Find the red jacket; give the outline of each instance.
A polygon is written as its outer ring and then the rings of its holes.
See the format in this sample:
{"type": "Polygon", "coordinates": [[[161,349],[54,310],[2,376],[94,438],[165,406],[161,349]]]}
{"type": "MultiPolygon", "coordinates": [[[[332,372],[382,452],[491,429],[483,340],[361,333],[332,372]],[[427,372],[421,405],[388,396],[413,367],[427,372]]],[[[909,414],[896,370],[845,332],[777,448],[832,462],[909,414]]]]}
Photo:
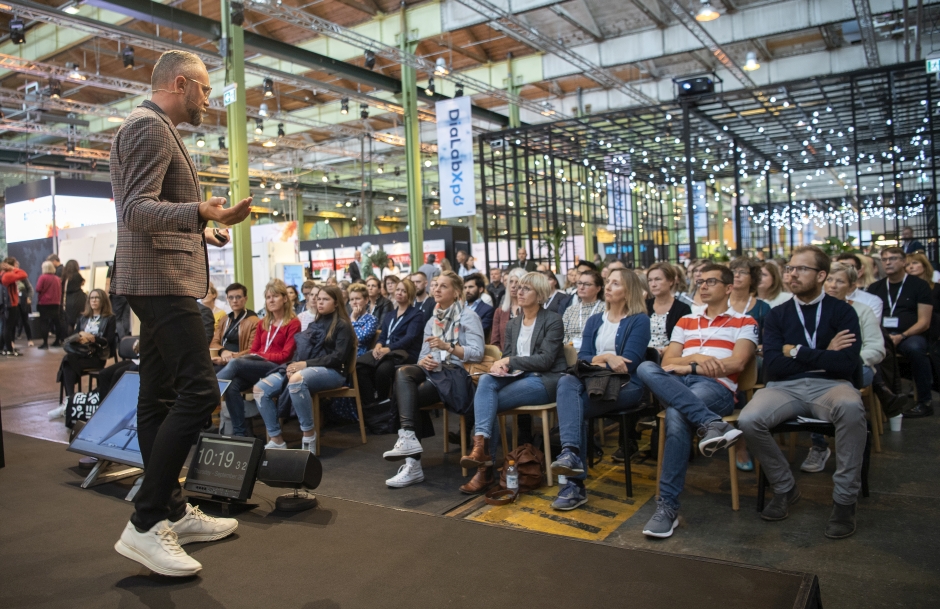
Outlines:
{"type": "Polygon", "coordinates": [[[259,355],[276,364],[284,364],[291,361],[296,347],[294,337],[300,330],[300,320],[295,317],[285,326],[278,327],[272,324],[270,331],[275,333],[268,348],[265,348],[269,332],[264,330],[263,321],[258,323],[254,339],[251,348],[251,353],[259,355]]]}
{"type": "Polygon", "coordinates": [[[16,282],[27,278],[27,273],[21,269],[14,269],[0,274],[0,282],[7,289],[10,296],[12,306],[18,306],[19,300],[18,291],[16,286],[16,282]]]}
{"type": "Polygon", "coordinates": [[[59,305],[61,301],[62,286],[61,281],[55,274],[43,273],[40,277],[35,287],[35,290],[38,296],[38,305],[59,305]]]}

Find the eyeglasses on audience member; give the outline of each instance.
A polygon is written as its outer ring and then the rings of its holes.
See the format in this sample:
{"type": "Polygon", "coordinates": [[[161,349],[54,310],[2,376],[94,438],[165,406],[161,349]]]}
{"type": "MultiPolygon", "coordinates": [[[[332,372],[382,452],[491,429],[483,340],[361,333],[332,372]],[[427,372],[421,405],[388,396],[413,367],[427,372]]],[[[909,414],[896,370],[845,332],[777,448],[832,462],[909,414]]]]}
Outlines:
{"type": "Polygon", "coordinates": [[[799,273],[804,273],[808,271],[818,272],[822,269],[800,265],[801,266],[790,266],[788,265],[784,267],[784,272],[788,274],[799,273]]]}

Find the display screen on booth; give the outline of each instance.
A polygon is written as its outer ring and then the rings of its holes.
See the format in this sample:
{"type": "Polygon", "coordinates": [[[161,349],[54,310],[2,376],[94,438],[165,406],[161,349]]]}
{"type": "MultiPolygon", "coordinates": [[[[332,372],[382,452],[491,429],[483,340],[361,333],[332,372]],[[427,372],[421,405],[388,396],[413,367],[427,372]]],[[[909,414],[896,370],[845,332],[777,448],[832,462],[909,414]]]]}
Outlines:
{"type": "MultiPolygon", "coordinates": [[[[110,461],[143,468],[143,463],[138,442],[137,421],[137,408],[140,389],[140,378],[137,372],[125,372],[116,384],[101,402],[94,414],[76,436],[68,448],[69,451],[110,461]]],[[[218,380],[220,392],[224,393],[231,381],[218,380]]]]}
{"type": "Polygon", "coordinates": [[[47,196],[18,202],[6,204],[5,209],[7,242],[11,243],[48,238],[54,236],[53,221],[53,205],[51,196],[47,196]]]}
{"type": "Polygon", "coordinates": [[[100,198],[62,195],[55,195],[55,218],[56,226],[60,229],[106,224],[116,224],[116,210],[114,200],[110,198],[100,198]]]}

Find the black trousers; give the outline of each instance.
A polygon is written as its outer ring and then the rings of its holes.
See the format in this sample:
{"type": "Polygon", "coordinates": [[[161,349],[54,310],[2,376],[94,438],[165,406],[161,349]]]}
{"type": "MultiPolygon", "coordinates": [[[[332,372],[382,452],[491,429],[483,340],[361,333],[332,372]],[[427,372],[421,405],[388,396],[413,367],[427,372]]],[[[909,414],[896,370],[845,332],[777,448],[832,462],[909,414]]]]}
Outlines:
{"type": "Polygon", "coordinates": [[[83,370],[92,369],[101,369],[104,365],[106,360],[100,358],[67,353],[63,358],[60,368],[61,382],[64,388],[64,394],[69,397],[74,396],[76,384],[81,389],[80,384],[81,374],[83,370]]]}
{"type": "Polygon", "coordinates": [[[123,360],[101,370],[98,375],[97,390],[102,401],[120,379],[126,371],[138,371],[138,365],[131,360],[123,360]]]}
{"type": "Polygon", "coordinates": [[[121,339],[131,335],[130,308],[128,303],[126,297],[119,295],[114,295],[110,299],[113,313],[116,319],[116,332],[118,339],[115,344],[119,343],[121,339]]]}
{"type": "Polygon", "coordinates": [[[408,430],[417,430],[419,424],[418,417],[420,408],[432,405],[441,401],[440,394],[434,385],[428,381],[425,370],[417,365],[407,365],[398,368],[396,372],[396,381],[395,390],[402,428],[408,430]]]}
{"type": "Polygon", "coordinates": [[[20,320],[18,325],[22,327],[28,341],[32,341],[32,330],[29,323],[30,319],[29,316],[32,311],[31,309],[31,305],[26,302],[22,297],[19,304],[20,314],[20,320]]]}
{"type": "Polygon", "coordinates": [[[14,350],[14,342],[16,335],[17,328],[20,318],[20,311],[19,306],[10,306],[7,309],[4,327],[3,346],[3,350],[10,351],[14,350]]]}
{"type": "Polygon", "coordinates": [[[48,345],[48,335],[51,328],[54,328],[56,341],[60,340],[61,330],[61,325],[59,319],[59,309],[58,305],[53,304],[51,305],[38,305],[37,308],[40,315],[40,335],[44,345],[48,345]]]}
{"type": "Polygon", "coordinates": [[[177,479],[191,447],[196,440],[204,422],[221,400],[200,313],[194,298],[179,296],[144,297],[127,295],[128,304],[141,321],[140,345],[140,390],[137,415],[139,443],[145,468],[145,476],[135,501],[135,511],[130,521],[141,530],[148,530],[164,519],[177,520],[185,515],[186,503],[177,479]]]}
{"type": "Polygon", "coordinates": [[[361,399],[366,403],[385,400],[390,397],[395,378],[395,369],[406,361],[408,357],[407,352],[400,350],[390,352],[376,362],[370,350],[357,359],[357,375],[361,399]]]}

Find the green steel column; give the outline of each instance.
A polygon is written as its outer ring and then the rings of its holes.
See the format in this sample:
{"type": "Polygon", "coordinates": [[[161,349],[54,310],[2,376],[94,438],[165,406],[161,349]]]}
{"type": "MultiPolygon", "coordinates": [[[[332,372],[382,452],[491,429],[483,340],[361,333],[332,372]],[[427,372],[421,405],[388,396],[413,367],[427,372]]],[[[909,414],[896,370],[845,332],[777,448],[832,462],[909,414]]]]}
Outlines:
{"type": "MultiPolygon", "coordinates": [[[[580,213],[580,222],[584,222],[585,226],[581,228],[584,239],[585,260],[593,261],[596,250],[594,241],[597,233],[589,222],[588,205],[585,200],[587,189],[583,189],[576,184],[579,199],[575,202],[580,213]]],[[[588,169],[578,164],[578,181],[582,185],[587,185],[588,169]]],[[[572,210],[576,207],[573,203],[572,210]]]]}
{"type": "Polygon", "coordinates": [[[304,204],[301,191],[299,189],[294,193],[295,199],[295,212],[297,224],[297,233],[299,241],[306,240],[306,235],[304,231],[304,204]]]}
{"type": "MultiPolygon", "coordinates": [[[[221,0],[221,21],[226,54],[225,66],[226,70],[225,85],[236,84],[236,102],[227,107],[227,116],[231,201],[239,201],[251,195],[249,179],[245,80],[244,65],[244,33],[242,28],[232,25],[229,0],[221,0]]],[[[244,221],[232,227],[235,281],[248,287],[247,307],[253,310],[253,278],[250,221],[244,221]]]]}
{"type": "Polygon", "coordinates": [[[674,202],[676,194],[674,185],[666,191],[666,218],[667,236],[663,243],[667,243],[664,256],[665,260],[672,262],[678,262],[677,238],[675,231],[675,204],[674,202]]]}
{"type": "MultiPolygon", "coordinates": [[[[508,79],[507,92],[512,95],[518,95],[518,88],[515,82],[513,66],[513,58],[512,53],[507,53],[508,79]]],[[[509,128],[518,128],[521,124],[520,113],[518,105],[514,103],[510,103],[509,108],[509,128]]]]}
{"type": "MultiPolygon", "coordinates": [[[[415,68],[402,63],[402,103],[404,110],[405,153],[406,157],[405,167],[406,171],[410,250],[412,270],[416,270],[424,262],[423,249],[423,240],[424,224],[423,213],[419,122],[417,114],[417,81],[415,68]]],[[[406,53],[414,53],[417,43],[409,40],[407,20],[404,2],[401,4],[401,50],[406,53]]]]}

